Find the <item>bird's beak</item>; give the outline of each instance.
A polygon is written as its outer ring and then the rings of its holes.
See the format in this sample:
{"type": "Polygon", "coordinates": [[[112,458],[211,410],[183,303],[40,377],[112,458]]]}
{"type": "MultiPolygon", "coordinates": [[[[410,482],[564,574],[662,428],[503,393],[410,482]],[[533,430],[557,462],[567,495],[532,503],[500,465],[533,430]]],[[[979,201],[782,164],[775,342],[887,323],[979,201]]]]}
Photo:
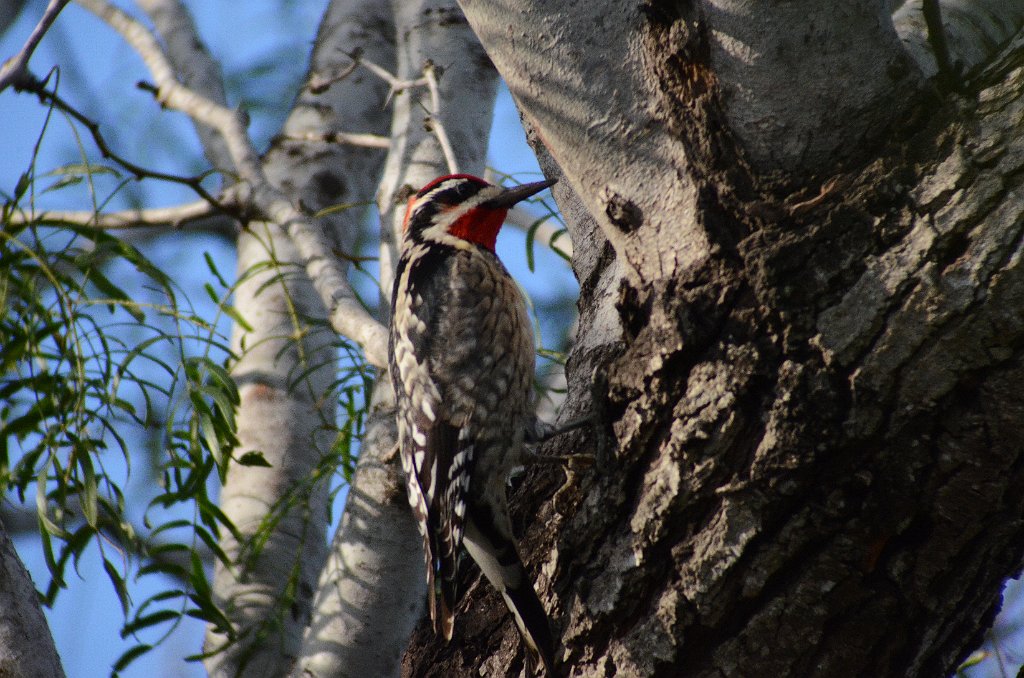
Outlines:
{"type": "Polygon", "coordinates": [[[507,209],[519,202],[555,184],[557,182],[556,178],[543,181],[525,184],[518,186],[506,189],[496,197],[489,200],[482,204],[481,207],[495,209],[507,209]]]}

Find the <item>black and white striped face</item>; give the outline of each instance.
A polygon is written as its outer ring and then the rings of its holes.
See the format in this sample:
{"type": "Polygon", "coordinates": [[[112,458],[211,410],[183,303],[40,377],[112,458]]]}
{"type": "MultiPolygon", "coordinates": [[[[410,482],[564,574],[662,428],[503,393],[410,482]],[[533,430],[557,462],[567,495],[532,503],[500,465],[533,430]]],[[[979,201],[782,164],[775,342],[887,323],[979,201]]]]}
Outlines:
{"type": "Polygon", "coordinates": [[[491,184],[475,176],[460,174],[441,177],[427,184],[409,201],[404,223],[406,239],[417,242],[432,241],[459,247],[469,243],[475,243],[493,251],[497,235],[510,208],[516,203],[552,185],[555,181],[544,181],[508,188],[491,184]]]}
{"type": "Polygon", "coordinates": [[[407,238],[417,241],[431,240],[444,242],[451,236],[486,245],[497,234],[508,208],[487,208],[486,203],[502,194],[505,189],[471,175],[450,175],[436,179],[425,186],[409,201],[404,226],[407,238]]]}

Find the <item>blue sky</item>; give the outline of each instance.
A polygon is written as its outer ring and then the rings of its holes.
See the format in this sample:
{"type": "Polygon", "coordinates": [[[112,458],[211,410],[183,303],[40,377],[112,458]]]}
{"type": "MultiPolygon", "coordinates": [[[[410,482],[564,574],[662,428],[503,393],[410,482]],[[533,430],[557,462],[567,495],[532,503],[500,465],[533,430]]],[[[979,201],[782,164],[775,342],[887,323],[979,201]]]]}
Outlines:
{"type": "MultiPolygon", "coordinates": [[[[31,61],[32,71],[41,76],[58,63],[64,92],[74,92],[73,102],[101,123],[101,129],[119,152],[143,165],[187,174],[202,168],[182,165],[180,148],[197,148],[193,131],[183,115],[161,111],[150,95],[133,86],[147,77],[139,59],[112,32],[86,12],[72,5],[66,9],[31,61]]],[[[244,97],[292,91],[300,78],[325,0],[290,2],[258,0],[239,13],[236,2],[189,2],[205,41],[229,75],[266,62],[274,67],[233,83],[244,97]]],[[[69,587],[46,613],[69,678],[89,678],[108,674],[113,661],[134,642],[120,640],[121,610],[95,549],[90,548],[69,578],[69,587]]],[[[168,271],[176,271],[178,284],[201,313],[207,301],[200,285],[212,279],[198,252],[209,252],[221,272],[234,272],[235,264],[231,246],[215,238],[190,239],[186,248],[177,233],[148,240],[143,246],[148,257],[168,271]]],[[[43,125],[45,110],[34,97],[9,90],[0,94],[0,115],[5,129],[0,141],[0,190],[9,194],[28,165],[43,125]]],[[[526,269],[523,234],[506,228],[499,239],[498,250],[511,271],[539,305],[575,293],[575,281],[563,260],[538,247],[536,274],[526,269]]],[[[526,182],[540,175],[533,156],[525,142],[517,113],[507,92],[503,90],[497,104],[489,158],[492,167],[526,182]]],[[[184,664],[180,658],[199,651],[203,626],[192,620],[184,622],[159,648],[131,665],[122,675],[144,677],[205,675],[200,666],[184,664]]],[[[51,121],[37,158],[37,174],[79,161],[80,147],[95,161],[100,157],[85,134],[77,141],[66,121],[56,115],[51,121]]],[[[187,189],[171,184],[148,181],[119,192],[110,203],[111,210],[138,201],[148,206],[170,205],[195,200],[187,189]]],[[[0,62],[17,52],[35,22],[43,4],[36,1],[0,39],[0,62]]],[[[16,546],[39,587],[49,579],[36,535],[16,538],[16,546]]],[[[40,196],[37,204],[44,208],[84,208],[90,203],[84,186],[40,196]]],[[[254,136],[265,143],[281,121],[255,104],[251,110],[254,136]]],[[[135,464],[127,487],[141,506],[151,497],[151,477],[135,464]]],[[[131,593],[136,603],[158,590],[154,582],[142,581],[131,593]]],[[[102,198],[117,182],[100,177],[98,193],[102,198]]],[[[545,321],[542,332],[549,337],[561,330],[545,321]]],[[[117,473],[117,459],[110,459],[107,470],[117,473]]],[[[142,507],[132,506],[129,511],[140,520],[142,507]]]]}

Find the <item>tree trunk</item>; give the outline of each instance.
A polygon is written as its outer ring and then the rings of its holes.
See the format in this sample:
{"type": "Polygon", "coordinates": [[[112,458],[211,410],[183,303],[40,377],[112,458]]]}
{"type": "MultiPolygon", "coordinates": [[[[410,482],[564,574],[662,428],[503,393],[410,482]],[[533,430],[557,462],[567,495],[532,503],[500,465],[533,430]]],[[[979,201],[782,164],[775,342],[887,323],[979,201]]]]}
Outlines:
{"type": "MultiPolygon", "coordinates": [[[[231,368],[242,400],[237,412],[240,446],[235,458],[259,450],[270,467],[231,465],[221,493],[221,507],[241,533],[240,541],[224,530],[221,544],[232,560],[232,567],[216,562],[214,590],[238,636],[232,639],[213,626],[208,627],[205,651],[220,650],[206,659],[207,670],[214,676],[286,676],[300,656],[304,633],[311,620],[320,574],[328,558],[329,478],[319,467],[335,436],[332,428],[337,416],[337,339],[326,325],[327,312],[311,280],[300,272],[307,263],[280,224],[252,223],[239,235],[236,307],[251,327],[234,326],[232,341],[238,360],[231,368]]],[[[381,151],[324,143],[325,136],[335,132],[380,133],[386,129],[387,85],[373,77],[351,77],[316,91],[309,83],[337,76],[352,64],[346,51],[357,50],[387,68],[393,66],[394,50],[389,17],[375,1],[332,2],[320,26],[306,84],[263,162],[268,179],[308,213],[367,202],[372,195],[385,158],[381,151]]],[[[335,209],[319,221],[342,259],[353,252],[362,227],[363,209],[335,209]]]]}
{"type": "Polygon", "coordinates": [[[0,676],[7,678],[63,678],[64,672],[39,602],[39,598],[31,578],[18,556],[2,522],[0,522],[0,582],[4,582],[0,589],[0,676]]]}
{"type": "MultiPolygon", "coordinates": [[[[582,218],[570,217],[581,287],[581,343],[569,363],[569,409],[603,412],[603,427],[558,443],[559,452],[598,453],[600,463],[563,486],[547,466],[530,470],[513,496],[523,536],[520,546],[564,647],[564,661],[574,676],[778,676],[949,675],[992,623],[1004,579],[1018,571],[1024,551],[1024,509],[1018,489],[1024,481],[1024,310],[1024,143],[1019,127],[1024,108],[1024,41],[1019,36],[971,100],[941,100],[933,93],[904,95],[906,115],[856,147],[843,147],[844,167],[813,173],[769,171],[763,150],[750,160],[718,86],[704,18],[647,14],[649,66],[663,86],[647,104],[650,134],[673,137],[686,162],[673,164],[670,195],[644,195],[662,183],[623,183],[621,176],[636,169],[605,164],[605,174],[581,176],[577,168],[599,154],[592,146],[569,155],[562,138],[577,132],[549,119],[527,77],[516,79],[515,46],[487,24],[486,9],[466,1],[466,12],[564,181],[556,198],[584,207],[582,218]],[[623,338],[613,323],[599,323],[614,288],[623,338]]],[[[421,624],[404,662],[407,676],[516,675],[524,668],[524,652],[500,599],[469,572],[453,641],[446,645],[421,624]]]]}

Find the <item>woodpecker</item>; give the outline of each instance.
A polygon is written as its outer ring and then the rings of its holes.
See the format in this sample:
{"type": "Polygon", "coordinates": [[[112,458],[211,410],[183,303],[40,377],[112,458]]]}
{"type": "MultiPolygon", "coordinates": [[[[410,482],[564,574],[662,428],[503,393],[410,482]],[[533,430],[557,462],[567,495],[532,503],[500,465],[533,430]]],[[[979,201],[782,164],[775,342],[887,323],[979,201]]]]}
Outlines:
{"type": "Polygon", "coordinates": [[[531,398],[535,356],[532,328],[522,294],[494,252],[496,237],[511,206],[555,183],[547,180],[506,189],[470,175],[458,174],[437,178],[411,197],[406,211],[402,253],[397,266],[392,301],[389,366],[397,398],[400,454],[407,481],[408,496],[423,540],[430,613],[435,632],[452,639],[458,558],[463,545],[508,606],[534,661],[542,662],[549,676],[556,676],[550,622],[515,547],[505,489],[509,473],[523,462],[525,441],[535,439],[538,426],[531,398]]]}

